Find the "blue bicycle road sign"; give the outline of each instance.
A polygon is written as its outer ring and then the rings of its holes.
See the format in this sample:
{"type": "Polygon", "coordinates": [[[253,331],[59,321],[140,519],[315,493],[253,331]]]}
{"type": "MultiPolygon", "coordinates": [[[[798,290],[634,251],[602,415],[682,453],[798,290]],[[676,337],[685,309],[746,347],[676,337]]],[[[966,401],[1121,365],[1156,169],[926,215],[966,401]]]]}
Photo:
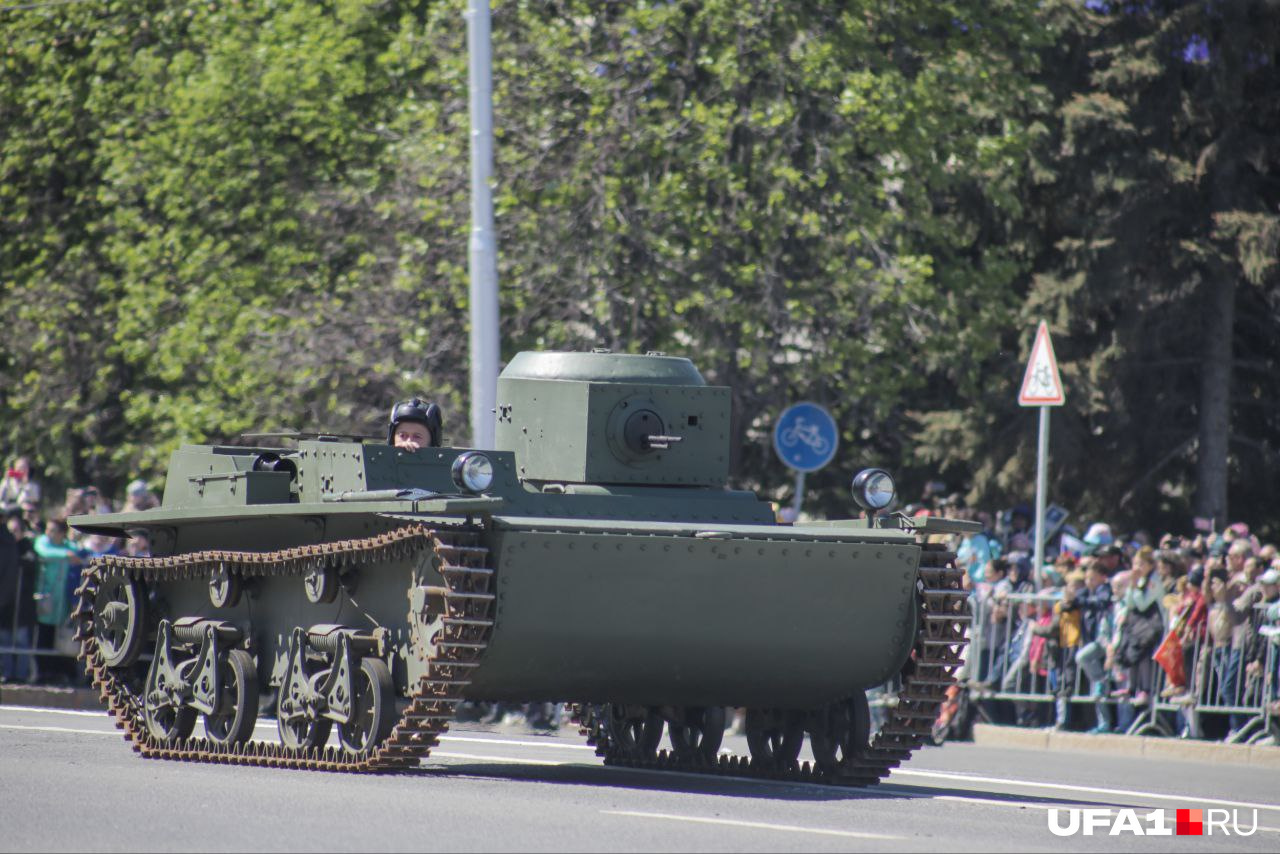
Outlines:
{"type": "Polygon", "coordinates": [[[834,456],[838,442],[838,431],[833,417],[820,405],[808,402],[794,404],[783,411],[776,424],[773,435],[774,448],[781,460],[789,467],[801,472],[814,472],[829,463],[834,456]]]}

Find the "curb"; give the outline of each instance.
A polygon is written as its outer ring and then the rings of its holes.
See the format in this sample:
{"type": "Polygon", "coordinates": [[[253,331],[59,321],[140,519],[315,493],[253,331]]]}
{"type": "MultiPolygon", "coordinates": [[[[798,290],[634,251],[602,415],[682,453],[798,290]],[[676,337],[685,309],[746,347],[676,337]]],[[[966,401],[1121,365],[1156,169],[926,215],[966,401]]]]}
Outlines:
{"type": "Polygon", "coordinates": [[[973,743],[991,746],[1143,757],[1185,761],[1233,764],[1280,770],[1280,746],[1245,745],[1182,739],[1108,734],[1101,735],[975,723],[973,727],[973,743]]]}
{"type": "Polygon", "coordinates": [[[105,711],[105,706],[100,700],[97,692],[87,688],[65,688],[8,684],[2,684],[0,688],[0,705],[17,705],[79,710],[105,711]]]}

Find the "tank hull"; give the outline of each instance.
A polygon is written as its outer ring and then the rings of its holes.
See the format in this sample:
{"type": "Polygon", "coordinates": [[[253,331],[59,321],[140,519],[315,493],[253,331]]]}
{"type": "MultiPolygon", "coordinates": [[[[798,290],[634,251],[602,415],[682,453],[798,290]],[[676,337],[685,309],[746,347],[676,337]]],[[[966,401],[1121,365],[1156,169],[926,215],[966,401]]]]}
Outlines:
{"type": "MultiPolygon", "coordinates": [[[[808,709],[883,682],[900,669],[910,651],[915,627],[915,580],[921,547],[910,539],[863,534],[855,538],[817,530],[725,526],[702,530],[680,525],[496,517],[484,536],[496,575],[495,625],[484,658],[465,693],[469,700],[519,702],[534,700],[667,705],[718,705],[808,709]]],[[[152,585],[169,613],[229,621],[254,635],[263,684],[278,684],[292,627],[319,624],[375,624],[387,631],[395,677],[402,693],[417,675],[409,613],[415,563],[405,558],[363,568],[356,588],[331,603],[309,603],[298,579],[266,577],[234,607],[213,607],[205,583],[159,577],[152,585]]],[[[295,547],[367,536],[405,524],[409,515],[393,518],[355,515],[292,517],[234,525],[222,521],[184,527],[178,536],[183,554],[274,538],[295,547]]],[[[438,574],[428,569],[427,583],[441,583],[438,574]]]]}
{"type": "Polygon", "coordinates": [[[920,549],[914,542],[814,540],[798,532],[780,538],[777,532],[706,532],[712,536],[676,535],[632,525],[629,534],[577,528],[565,523],[497,521],[493,534],[498,596],[493,638],[468,695],[481,700],[580,699],[593,702],[810,708],[879,683],[898,671],[909,653],[914,632],[915,579],[920,549]]]}

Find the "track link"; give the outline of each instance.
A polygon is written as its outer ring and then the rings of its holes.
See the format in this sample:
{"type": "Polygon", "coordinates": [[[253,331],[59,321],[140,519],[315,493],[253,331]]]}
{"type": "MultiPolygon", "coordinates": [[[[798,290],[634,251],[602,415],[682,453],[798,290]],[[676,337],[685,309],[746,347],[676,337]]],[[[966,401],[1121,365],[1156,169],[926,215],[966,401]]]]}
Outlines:
{"type": "Polygon", "coordinates": [[[147,558],[108,556],[94,559],[84,573],[73,618],[77,620],[80,657],[95,687],[134,750],[145,757],[312,770],[360,772],[391,771],[416,766],[446,730],[490,638],[493,624],[493,575],[481,530],[475,527],[433,528],[413,523],[370,538],[303,546],[271,552],[205,551],[169,557],[147,558]],[[336,747],[301,749],[259,741],[221,746],[205,738],[189,738],[178,743],[160,742],[149,732],[144,719],[142,698],[121,674],[105,665],[94,631],[94,597],[101,581],[116,573],[139,581],[206,580],[217,570],[226,569],[246,579],[274,576],[300,576],[318,565],[346,571],[391,560],[433,556],[446,585],[446,611],[432,651],[419,648],[414,652],[427,658],[427,672],[410,691],[409,704],[386,740],[361,753],[351,753],[336,747]]]}
{"type": "Polygon", "coordinates": [[[586,703],[573,706],[573,717],[589,744],[594,746],[607,765],[669,771],[858,787],[876,784],[929,739],[933,724],[960,665],[962,649],[968,642],[966,631],[971,619],[967,599],[960,582],[965,571],[954,566],[955,555],[940,544],[923,543],[917,588],[921,605],[915,646],[902,672],[902,687],[883,727],[869,739],[868,748],[831,771],[806,762],[790,768],[763,767],[747,756],[721,754],[715,763],[683,760],[665,749],[652,759],[639,759],[622,754],[611,740],[605,727],[586,703]]]}

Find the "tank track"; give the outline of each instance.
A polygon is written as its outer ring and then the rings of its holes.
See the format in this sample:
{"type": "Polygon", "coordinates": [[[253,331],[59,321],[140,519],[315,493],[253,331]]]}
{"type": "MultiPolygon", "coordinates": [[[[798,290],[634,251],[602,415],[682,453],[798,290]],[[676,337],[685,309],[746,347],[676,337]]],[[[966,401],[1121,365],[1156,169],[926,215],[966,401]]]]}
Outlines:
{"type": "Polygon", "coordinates": [[[715,763],[685,760],[665,749],[652,759],[639,759],[622,754],[612,742],[605,727],[585,703],[573,707],[573,719],[607,765],[646,769],[859,787],[876,784],[928,740],[949,686],[955,683],[955,672],[962,662],[962,648],[969,642],[965,631],[970,619],[967,593],[960,587],[964,571],[954,566],[954,554],[938,544],[923,543],[917,588],[921,605],[916,642],[902,673],[902,688],[884,726],[870,738],[866,749],[842,762],[833,772],[806,762],[790,768],[762,767],[747,756],[721,754],[715,763]]]}
{"type": "Polygon", "coordinates": [[[95,559],[84,572],[73,617],[77,621],[80,659],[127,741],[144,757],[326,771],[389,771],[416,766],[445,733],[490,637],[493,624],[494,580],[481,530],[475,527],[431,528],[414,523],[373,537],[297,547],[271,552],[205,551],[169,557],[139,558],[108,556],[95,559]],[[207,579],[222,566],[248,579],[276,576],[300,576],[318,565],[346,571],[386,561],[433,553],[438,557],[438,568],[448,589],[441,641],[455,641],[457,645],[441,643],[429,658],[427,672],[413,689],[408,704],[387,740],[355,755],[336,747],[292,748],[259,740],[223,746],[196,736],[177,743],[161,742],[150,733],[144,719],[142,698],[120,673],[106,666],[94,634],[93,598],[102,580],[116,573],[142,581],[207,579]]]}

